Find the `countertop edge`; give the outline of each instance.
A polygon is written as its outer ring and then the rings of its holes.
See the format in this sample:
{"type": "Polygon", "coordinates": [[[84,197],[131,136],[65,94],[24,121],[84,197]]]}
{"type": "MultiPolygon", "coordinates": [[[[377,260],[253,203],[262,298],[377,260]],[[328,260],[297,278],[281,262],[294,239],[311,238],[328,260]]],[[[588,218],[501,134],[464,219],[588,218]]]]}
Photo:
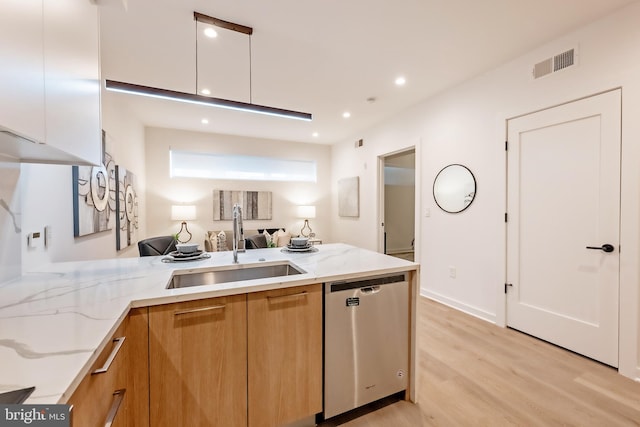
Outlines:
{"type": "MultiPolygon", "coordinates": [[[[56,403],[61,404],[66,404],[82,381],[89,372],[92,366],[96,361],[100,355],[111,341],[111,337],[129,314],[131,308],[131,304],[129,304],[118,317],[108,332],[106,333],[98,347],[94,350],[90,357],[82,367],[67,388],[60,397],[56,403]]],[[[28,399],[26,403],[29,403],[28,399]]]]}

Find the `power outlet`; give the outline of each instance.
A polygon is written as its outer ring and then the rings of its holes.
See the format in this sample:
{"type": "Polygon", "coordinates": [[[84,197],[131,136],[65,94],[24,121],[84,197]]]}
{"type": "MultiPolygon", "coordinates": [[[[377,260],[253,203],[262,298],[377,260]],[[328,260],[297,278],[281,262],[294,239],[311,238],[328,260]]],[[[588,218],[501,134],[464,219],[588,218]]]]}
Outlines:
{"type": "Polygon", "coordinates": [[[457,274],[457,271],[455,266],[449,266],[449,277],[455,279],[457,274]]]}

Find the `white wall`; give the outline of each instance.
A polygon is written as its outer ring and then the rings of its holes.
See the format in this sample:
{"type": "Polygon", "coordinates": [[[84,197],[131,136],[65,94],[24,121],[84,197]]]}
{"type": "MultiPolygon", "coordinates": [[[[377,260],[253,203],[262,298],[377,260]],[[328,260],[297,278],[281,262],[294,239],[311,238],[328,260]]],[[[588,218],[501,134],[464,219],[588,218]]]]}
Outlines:
{"type": "Polygon", "coordinates": [[[272,191],[273,217],[272,221],[244,221],[244,229],[283,227],[297,234],[303,226],[303,220],[296,217],[296,205],[316,205],[316,218],[309,221],[313,231],[326,242],[330,228],[329,210],[330,204],[330,146],[290,142],[158,128],[146,128],[147,189],[147,203],[154,208],[148,210],[146,215],[148,237],[176,233],[180,228],[180,223],[170,219],[171,204],[196,204],[197,220],[187,222],[194,241],[202,245],[207,230],[232,230],[231,221],[213,221],[213,190],[272,191]],[[171,178],[169,168],[169,153],[171,148],[175,149],[207,153],[228,154],[283,158],[295,160],[315,160],[317,164],[318,183],[300,183],[265,181],[231,181],[190,178],[171,178]]]}
{"type": "MultiPolygon", "coordinates": [[[[428,100],[392,119],[333,147],[333,181],[352,174],[361,176],[361,217],[353,222],[337,218],[333,230],[333,238],[376,249],[377,181],[376,158],[381,154],[420,142],[417,148],[417,166],[421,172],[421,201],[418,224],[422,293],[485,319],[505,325],[505,298],[502,290],[505,279],[505,227],[504,220],[506,189],[504,143],[507,118],[541,109],[617,87],[623,87],[622,143],[621,269],[620,282],[620,372],[626,376],[640,378],[639,360],[640,346],[638,319],[640,296],[638,291],[640,246],[640,169],[638,165],[640,154],[640,59],[637,53],[640,49],[640,4],[636,3],[620,11],[535,50],[505,65],[428,100]],[[462,214],[452,215],[437,209],[431,193],[432,182],[438,171],[448,163],[462,163],[470,168],[478,182],[477,196],[471,207],[462,214]],[[532,64],[573,47],[579,47],[579,66],[534,81],[531,77],[532,64]],[[448,278],[448,266],[457,267],[457,279],[448,278]],[[364,138],[365,146],[355,150],[352,140],[364,138]]],[[[338,205],[334,195],[332,204],[338,205]]]]}
{"type": "MultiPolygon", "coordinates": [[[[138,256],[136,244],[121,251],[116,251],[115,229],[74,239],[73,227],[72,167],[63,165],[47,165],[23,164],[21,168],[20,189],[22,196],[22,259],[23,271],[30,271],[45,263],[53,262],[134,256],[138,256]],[[45,226],[51,226],[52,238],[48,248],[44,248],[43,239],[39,240],[37,248],[28,248],[26,244],[27,234],[31,232],[43,232],[45,226]]],[[[110,94],[102,93],[102,126],[112,142],[111,152],[116,162],[135,174],[138,180],[139,214],[144,218],[145,208],[145,197],[144,127],[128,113],[126,105],[122,105],[110,94]]],[[[140,234],[145,233],[145,226],[142,220],[140,234]]]]}

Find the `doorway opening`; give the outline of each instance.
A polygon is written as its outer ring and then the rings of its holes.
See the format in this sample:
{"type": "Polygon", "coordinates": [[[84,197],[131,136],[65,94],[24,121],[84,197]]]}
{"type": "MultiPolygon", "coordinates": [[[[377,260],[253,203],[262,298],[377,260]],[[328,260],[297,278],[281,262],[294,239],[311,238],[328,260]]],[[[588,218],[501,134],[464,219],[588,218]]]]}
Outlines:
{"type": "Polygon", "coordinates": [[[380,187],[380,220],[381,228],[380,251],[386,254],[415,262],[415,235],[416,177],[416,156],[415,147],[401,152],[396,152],[381,156],[380,161],[381,170],[380,175],[381,180],[380,187]]]}

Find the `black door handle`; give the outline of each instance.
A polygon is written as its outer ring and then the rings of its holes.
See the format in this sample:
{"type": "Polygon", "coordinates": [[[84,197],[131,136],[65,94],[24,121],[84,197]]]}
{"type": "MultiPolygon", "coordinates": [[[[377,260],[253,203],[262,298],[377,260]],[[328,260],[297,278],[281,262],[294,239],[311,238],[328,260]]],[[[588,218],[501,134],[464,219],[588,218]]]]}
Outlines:
{"type": "Polygon", "coordinates": [[[609,244],[604,244],[600,247],[594,247],[590,246],[586,247],[588,249],[601,250],[608,253],[613,252],[615,249],[613,245],[609,244]]]}

